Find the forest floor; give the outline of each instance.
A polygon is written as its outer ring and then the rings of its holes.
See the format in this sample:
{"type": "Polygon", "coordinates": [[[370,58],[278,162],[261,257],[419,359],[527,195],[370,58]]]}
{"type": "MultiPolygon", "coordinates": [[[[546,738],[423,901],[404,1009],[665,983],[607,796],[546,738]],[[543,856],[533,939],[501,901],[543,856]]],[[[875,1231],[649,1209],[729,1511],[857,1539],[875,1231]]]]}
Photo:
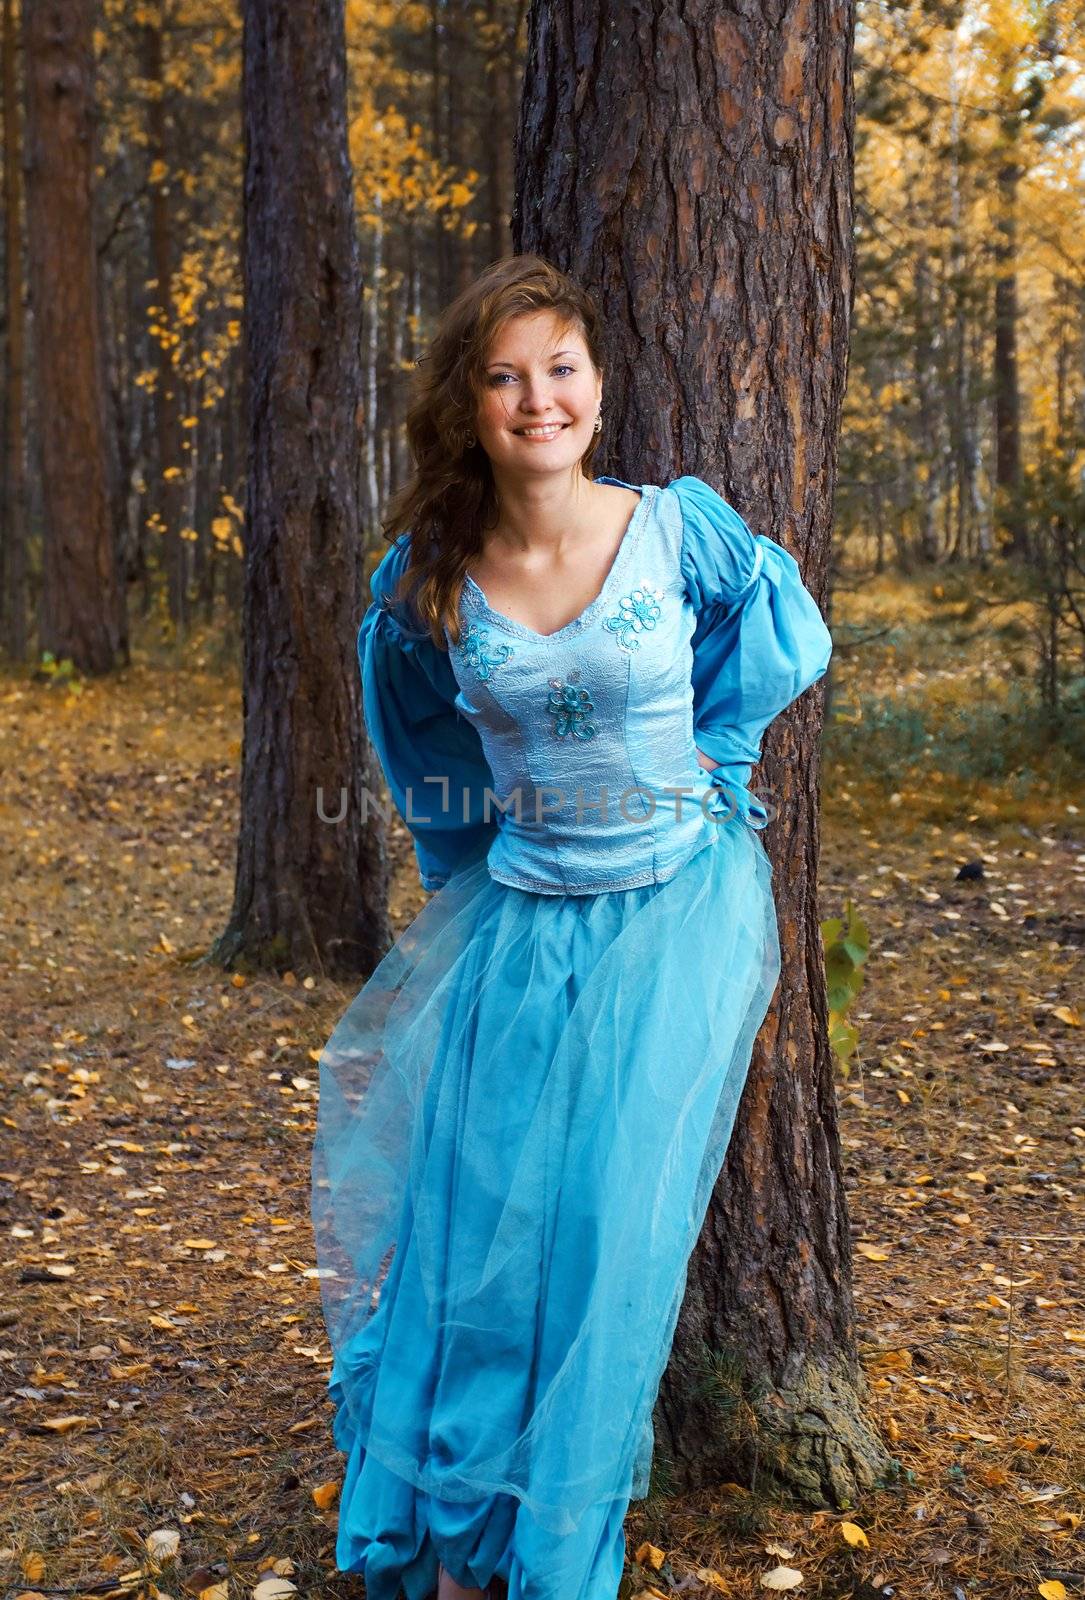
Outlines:
{"type": "MultiPolygon", "coordinates": [[[[180,667],[150,649],[114,680],[73,689],[8,670],[0,679],[0,1066],[0,1207],[10,1247],[0,1273],[0,1583],[7,1594],[236,1598],[271,1578],[304,1594],[362,1595],[361,1581],[333,1567],[340,1458],[330,1438],[326,1348],[308,1207],[319,1051],[360,984],[228,974],[197,963],[230,912],[238,792],[240,690],[193,641],[180,667]]],[[[783,1509],[755,1484],[631,1504],[622,1593],[751,1596],[785,1586],[818,1598],[994,1600],[1085,1594],[1085,1080],[1082,1075],[1085,848],[1081,750],[1042,734],[1020,677],[1028,637],[1010,609],[886,578],[837,596],[832,701],[823,761],[822,919],[855,910],[871,932],[864,986],[854,1006],[859,1054],[837,1079],[862,1361],[872,1416],[898,1466],[895,1482],[844,1510],[783,1509]],[[982,863],[982,877],[957,880],[967,862],[982,863]]],[[[400,825],[393,916],[400,930],[424,901],[400,825]]]]}

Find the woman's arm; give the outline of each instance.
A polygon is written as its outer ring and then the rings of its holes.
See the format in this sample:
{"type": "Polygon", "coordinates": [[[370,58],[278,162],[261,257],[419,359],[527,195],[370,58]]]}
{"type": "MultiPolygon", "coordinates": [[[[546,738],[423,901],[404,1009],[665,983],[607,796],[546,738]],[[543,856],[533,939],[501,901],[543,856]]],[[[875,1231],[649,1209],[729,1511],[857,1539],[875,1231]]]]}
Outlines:
{"type": "Polygon", "coordinates": [[[738,810],[752,826],[765,826],[769,815],[748,789],[753,764],[758,763],[764,734],[776,717],[827,671],[833,641],[814,598],[804,585],[794,556],[765,535],[754,536],[742,518],[708,483],[687,475],[669,485],[680,501],[683,526],[681,565],[688,597],[698,617],[691,643],[693,648],[694,734],[700,764],[713,773],[713,783],[733,796],[738,810]]]}
{"type": "Polygon", "coordinates": [[[383,558],[371,581],[372,601],[359,627],[358,642],[366,731],[380,761],[394,805],[412,834],[422,886],[430,891],[441,887],[458,867],[485,855],[498,824],[492,807],[488,818],[483,797],[494,781],[476,730],[452,704],[459,689],[446,651],[440,650],[426,631],[416,626],[391,599],[407,556],[406,535],[383,558]]]}

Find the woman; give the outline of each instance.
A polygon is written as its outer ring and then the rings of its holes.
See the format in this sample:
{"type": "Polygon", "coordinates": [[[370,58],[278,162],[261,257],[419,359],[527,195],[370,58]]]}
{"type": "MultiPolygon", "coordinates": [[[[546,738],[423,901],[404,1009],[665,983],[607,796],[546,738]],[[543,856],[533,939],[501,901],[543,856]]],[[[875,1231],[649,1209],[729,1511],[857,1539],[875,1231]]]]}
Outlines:
{"type": "Polygon", "coordinates": [[[413,833],[423,886],[436,892],[357,995],[322,1054],[312,1211],[333,1362],[334,1439],[347,1458],[339,1515],[337,1564],[364,1574],[368,1600],[477,1600],[503,1582],[511,1600],[614,1600],[623,1569],[625,1508],[648,1491],[654,1401],[672,1342],[689,1260],[725,1153],[756,1036],[780,974],[770,863],[756,834],[769,815],[747,786],[767,724],[827,669],[832,641],[791,554],[747,525],[706,483],[687,475],[664,487],[587,474],[601,427],[602,351],[598,314],[578,286],[536,256],[496,262],[448,309],[428,355],[407,424],[415,472],[387,525],[398,537],[377,568],[359,638],[365,720],[395,803],[413,833]]]}

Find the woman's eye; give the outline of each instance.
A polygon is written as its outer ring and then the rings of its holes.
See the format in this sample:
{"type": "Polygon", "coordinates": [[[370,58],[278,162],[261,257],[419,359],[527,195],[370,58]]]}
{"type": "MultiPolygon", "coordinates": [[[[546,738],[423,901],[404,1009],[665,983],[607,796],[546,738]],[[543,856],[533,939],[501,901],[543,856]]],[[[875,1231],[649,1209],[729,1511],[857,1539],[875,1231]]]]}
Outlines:
{"type": "MultiPolygon", "coordinates": [[[[513,374],[507,373],[499,373],[490,375],[490,386],[495,386],[499,385],[502,378],[515,376],[513,374]]],[[[567,364],[562,364],[552,369],[556,372],[571,373],[576,370],[567,364]]]]}

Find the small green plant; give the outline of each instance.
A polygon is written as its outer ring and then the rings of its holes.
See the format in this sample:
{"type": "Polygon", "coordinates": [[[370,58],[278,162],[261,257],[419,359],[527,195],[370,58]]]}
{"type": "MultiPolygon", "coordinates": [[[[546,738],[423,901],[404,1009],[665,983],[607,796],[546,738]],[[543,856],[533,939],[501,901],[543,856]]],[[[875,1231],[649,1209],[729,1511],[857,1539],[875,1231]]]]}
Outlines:
{"type": "Polygon", "coordinates": [[[44,682],[51,688],[60,685],[77,694],[82,692],[83,683],[77,672],[73,660],[67,656],[58,661],[52,651],[43,651],[40,663],[33,673],[35,681],[44,682]]]}
{"type": "Polygon", "coordinates": [[[864,983],[863,965],[869,955],[870,933],[850,898],[845,905],[845,918],[827,918],[821,925],[826,968],[830,1047],[846,1078],[850,1072],[850,1062],[859,1042],[858,1031],[845,1015],[864,983]]]}

